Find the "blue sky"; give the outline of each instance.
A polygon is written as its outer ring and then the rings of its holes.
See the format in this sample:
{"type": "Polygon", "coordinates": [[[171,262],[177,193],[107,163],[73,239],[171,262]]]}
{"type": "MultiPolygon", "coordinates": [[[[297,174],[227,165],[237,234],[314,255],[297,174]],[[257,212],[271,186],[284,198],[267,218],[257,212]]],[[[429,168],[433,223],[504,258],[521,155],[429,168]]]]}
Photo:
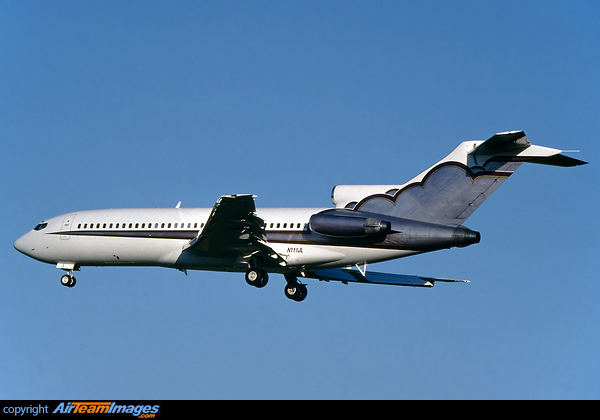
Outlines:
{"type": "Polygon", "coordinates": [[[0,303],[0,398],[17,399],[266,399],[597,399],[600,395],[600,319],[597,253],[598,245],[597,137],[599,130],[600,7],[596,1],[462,1],[326,1],[124,2],[0,1],[0,168],[4,225],[0,259],[4,272],[0,303]],[[328,207],[334,184],[401,184],[439,160],[463,140],[486,139],[498,131],[524,130],[532,142],[551,147],[582,150],[575,157],[592,163],[576,169],[523,165],[465,224],[483,234],[480,244],[369,266],[376,271],[471,279],[469,284],[438,284],[431,289],[310,282],[308,298],[299,305],[283,297],[284,277],[274,275],[265,289],[247,287],[242,274],[178,271],[160,268],[83,268],[73,290],[59,284],[60,270],[24,257],[11,247],[14,240],[45,218],[82,209],[140,207],[209,207],[223,194],[253,193],[258,207],[328,207]]]}

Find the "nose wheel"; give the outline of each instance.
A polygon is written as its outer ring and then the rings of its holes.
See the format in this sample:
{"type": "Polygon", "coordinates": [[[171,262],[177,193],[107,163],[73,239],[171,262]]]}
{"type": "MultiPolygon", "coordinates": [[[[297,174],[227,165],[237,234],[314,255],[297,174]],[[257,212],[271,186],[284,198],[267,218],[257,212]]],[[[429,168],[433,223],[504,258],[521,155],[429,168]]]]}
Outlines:
{"type": "Polygon", "coordinates": [[[70,288],[76,285],[76,280],[71,271],[69,274],[66,274],[61,277],[61,281],[60,279],[62,285],[70,288]]]}

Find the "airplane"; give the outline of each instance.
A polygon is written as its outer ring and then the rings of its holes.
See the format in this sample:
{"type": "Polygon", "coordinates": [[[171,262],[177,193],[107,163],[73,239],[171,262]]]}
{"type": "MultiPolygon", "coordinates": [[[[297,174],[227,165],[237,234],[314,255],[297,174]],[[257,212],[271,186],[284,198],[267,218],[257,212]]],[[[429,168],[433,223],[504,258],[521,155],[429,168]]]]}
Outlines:
{"type": "Polygon", "coordinates": [[[284,295],[294,301],[303,301],[307,295],[306,278],[328,281],[425,287],[432,287],[435,282],[469,282],[465,280],[373,272],[366,268],[370,264],[453,247],[465,247],[480,242],[480,233],[463,226],[466,219],[524,162],[566,167],[582,165],[587,163],[562,154],[560,150],[531,144],[522,130],[496,134],[487,140],[461,142],[449,155],[404,184],[386,185],[337,185],[332,191],[333,208],[256,208],[253,194],[223,195],[212,208],[181,208],[180,203],[173,209],[114,209],[79,211],[46,219],[14,242],[14,247],[23,254],[66,271],[60,280],[64,286],[73,287],[76,282],[73,272],[85,266],[159,266],[182,270],[200,270],[244,272],[247,283],[258,288],[265,287],[271,273],[283,274],[286,281],[284,295]]]}

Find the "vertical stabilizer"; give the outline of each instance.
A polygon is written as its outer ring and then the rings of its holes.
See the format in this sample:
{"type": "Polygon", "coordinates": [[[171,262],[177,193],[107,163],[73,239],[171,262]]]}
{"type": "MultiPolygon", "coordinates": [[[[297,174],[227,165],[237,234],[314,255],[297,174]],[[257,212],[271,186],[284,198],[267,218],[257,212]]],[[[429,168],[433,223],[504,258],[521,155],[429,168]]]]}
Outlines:
{"type": "Polygon", "coordinates": [[[485,141],[467,141],[462,143],[446,157],[405,184],[397,185],[357,186],[337,186],[332,193],[332,200],[337,207],[447,225],[460,225],[524,162],[528,162],[558,166],[575,166],[587,163],[561,154],[561,150],[532,145],[522,131],[514,131],[497,134],[485,141]]]}

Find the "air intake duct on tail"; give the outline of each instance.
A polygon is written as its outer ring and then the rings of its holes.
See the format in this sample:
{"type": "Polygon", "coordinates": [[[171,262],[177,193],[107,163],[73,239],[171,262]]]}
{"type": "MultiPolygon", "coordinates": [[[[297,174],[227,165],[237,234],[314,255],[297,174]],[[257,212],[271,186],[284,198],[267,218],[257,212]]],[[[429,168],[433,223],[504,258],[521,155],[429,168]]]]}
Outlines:
{"type": "Polygon", "coordinates": [[[336,237],[358,238],[363,237],[385,237],[391,230],[391,223],[359,212],[344,210],[328,210],[312,215],[309,222],[310,229],[315,232],[324,235],[336,237]]]}

